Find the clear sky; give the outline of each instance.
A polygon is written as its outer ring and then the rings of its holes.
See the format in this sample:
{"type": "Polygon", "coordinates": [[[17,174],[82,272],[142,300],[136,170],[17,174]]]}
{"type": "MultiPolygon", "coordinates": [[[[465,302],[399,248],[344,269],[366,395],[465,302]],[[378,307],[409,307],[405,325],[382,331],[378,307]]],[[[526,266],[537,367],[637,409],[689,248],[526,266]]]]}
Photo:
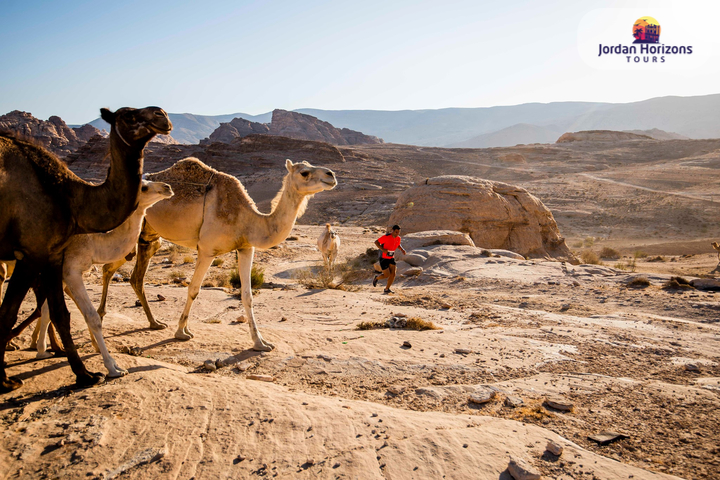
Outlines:
{"type": "Polygon", "coordinates": [[[68,1],[0,0],[0,114],[19,108],[42,118],[57,114],[72,125],[96,119],[100,107],[159,105],[170,112],[212,115],[239,112],[258,114],[277,108],[364,109],[394,110],[509,105],[530,102],[573,101],[627,102],[667,95],[696,95],[720,93],[720,50],[713,21],[720,12],[720,2],[697,0],[669,1],[520,0],[348,1],[337,0],[267,1],[214,0],[68,1]],[[645,69],[604,68],[592,63],[599,47],[591,42],[607,37],[607,43],[631,43],[632,14],[621,9],[638,8],[662,23],[662,36],[695,45],[697,64],[656,70],[644,78],[645,69]],[[620,9],[622,20],[622,39],[617,32],[597,33],[587,43],[596,53],[578,52],[583,41],[579,26],[599,29],[595,9],[620,9]],[[682,40],[672,23],[677,18],[689,18],[682,40]],[[703,19],[712,19],[704,29],[703,19]]]}

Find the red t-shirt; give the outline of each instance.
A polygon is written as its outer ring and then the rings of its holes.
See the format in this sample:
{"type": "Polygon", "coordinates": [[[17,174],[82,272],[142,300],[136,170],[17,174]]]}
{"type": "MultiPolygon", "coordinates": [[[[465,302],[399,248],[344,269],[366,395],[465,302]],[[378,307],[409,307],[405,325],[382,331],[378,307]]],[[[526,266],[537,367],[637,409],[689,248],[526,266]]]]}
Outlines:
{"type": "Polygon", "coordinates": [[[389,255],[384,252],[382,254],[382,258],[389,259],[393,258],[395,251],[401,243],[401,236],[394,237],[390,234],[386,234],[377,240],[379,244],[389,252],[389,255]]]}

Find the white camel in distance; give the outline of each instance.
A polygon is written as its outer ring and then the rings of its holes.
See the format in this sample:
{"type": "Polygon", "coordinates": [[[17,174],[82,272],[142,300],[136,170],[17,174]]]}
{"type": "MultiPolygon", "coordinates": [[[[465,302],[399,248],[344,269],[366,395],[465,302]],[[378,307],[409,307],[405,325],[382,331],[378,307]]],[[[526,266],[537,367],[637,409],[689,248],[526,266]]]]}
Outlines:
{"type": "MultiPolygon", "coordinates": [[[[283,180],[282,188],[276,196],[269,214],[261,213],[238,179],[208,166],[197,159],[191,157],[179,161],[167,170],[148,175],[150,179],[169,183],[175,192],[174,198],[160,202],[148,210],[138,244],[138,255],[131,277],[131,283],[147,315],[151,328],[160,329],[168,326],[154,319],[145,295],[144,279],[151,258],[160,246],[160,238],[197,251],[197,260],[194,273],[188,289],[187,301],[174,337],[181,340],[190,340],[193,336],[188,327],[188,319],[193,302],[199,293],[202,282],[214,258],[237,249],[238,270],[242,286],[242,301],[249,324],[254,351],[270,351],[275,347],[261,337],[254,315],[251,285],[251,271],[255,248],[267,249],[279,244],[287,238],[297,219],[304,213],[309,199],[317,193],[334,188],[337,184],[334,173],[326,168],[313,166],[306,162],[296,163],[286,159],[287,173],[283,180]]],[[[113,274],[124,262],[122,260],[104,267],[102,300],[98,312],[101,317],[105,314],[106,288],[113,274]]]]}
{"type": "MultiPolygon", "coordinates": [[[[120,368],[108,352],[102,333],[101,319],[93,306],[85,287],[82,277],[83,273],[89,270],[93,264],[105,264],[115,262],[121,258],[125,258],[135,247],[140,233],[144,215],[149,207],[158,202],[172,197],[173,192],[169,184],[158,182],[148,182],[143,180],[136,210],[120,226],[106,233],[86,234],[72,236],[64,252],[63,269],[63,281],[65,285],[65,291],[74,301],[82,313],[90,331],[94,346],[102,355],[104,364],[109,373],[108,377],[118,377],[127,374],[127,370],[120,368]]],[[[39,331],[37,345],[37,358],[46,358],[52,355],[47,351],[46,336],[50,318],[48,304],[44,302],[41,312],[41,318],[36,327],[39,331]]]]}
{"type": "Polygon", "coordinates": [[[329,272],[332,272],[339,250],[341,242],[338,233],[332,229],[331,224],[328,223],[319,237],[317,242],[318,248],[322,256],[323,261],[329,272]]]}

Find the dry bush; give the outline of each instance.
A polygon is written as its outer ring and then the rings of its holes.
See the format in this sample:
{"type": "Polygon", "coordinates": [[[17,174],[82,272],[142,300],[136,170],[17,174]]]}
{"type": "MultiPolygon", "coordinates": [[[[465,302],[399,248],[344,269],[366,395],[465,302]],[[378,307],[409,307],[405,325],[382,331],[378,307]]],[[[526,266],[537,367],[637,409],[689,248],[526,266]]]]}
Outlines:
{"type": "Polygon", "coordinates": [[[175,263],[178,259],[179,255],[178,248],[176,245],[172,244],[168,249],[168,259],[169,259],[171,263],[175,263]]]}
{"type": "MultiPolygon", "coordinates": [[[[433,322],[417,317],[412,317],[407,319],[406,325],[403,329],[420,331],[433,330],[441,330],[433,322]]],[[[387,321],[376,321],[372,322],[368,321],[363,321],[356,326],[356,330],[366,330],[390,328],[390,323],[387,321]]]]}
{"type": "Polygon", "coordinates": [[[640,258],[644,258],[648,257],[648,254],[646,252],[638,250],[634,252],[633,257],[636,259],[640,258]]]}
{"type": "Polygon", "coordinates": [[[627,283],[627,287],[632,288],[645,288],[650,286],[651,284],[648,278],[643,276],[639,276],[632,279],[627,283]]]}
{"type": "Polygon", "coordinates": [[[599,257],[605,259],[610,259],[615,260],[620,258],[620,253],[616,250],[612,248],[608,247],[604,247],[600,252],[599,257]]]}
{"type": "Polygon", "coordinates": [[[654,256],[656,257],[651,257],[646,259],[647,262],[666,262],[666,261],[665,257],[661,256],[654,256]]]}
{"type": "Polygon", "coordinates": [[[222,265],[224,262],[224,260],[220,258],[215,258],[212,262],[212,266],[222,266],[222,265]]]}
{"type": "Polygon", "coordinates": [[[379,321],[373,322],[363,321],[356,326],[356,330],[368,330],[377,329],[388,328],[385,322],[381,322],[379,321]]]}
{"type": "MultiPolygon", "coordinates": [[[[251,288],[256,289],[260,288],[264,282],[264,269],[253,264],[251,271],[251,288]]],[[[232,287],[237,289],[242,288],[241,278],[237,270],[233,269],[229,275],[228,282],[232,287]]]]}
{"type": "Polygon", "coordinates": [[[194,257],[188,255],[183,258],[183,264],[189,264],[194,262],[194,257]]]}
{"type": "Polygon", "coordinates": [[[583,242],[583,245],[586,247],[592,247],[595,243],[595,237],[586,237],[583,242]]]}
{"type": "Polygon", "coordinates": [[[663,289],[672,290],[690,289],[694,289],[694,288],[687,279],[677,276],[672,277],[666,282],[662,286],[663,289]]]}
{"type": "Polygon", "coordinates": [[[615,268],[623,270],[627,270],[631,272],[635,272],[636,270],[636,260],[635,258],[631,258],[623,263],[619,263],[615,264],[615,268]]]}
{"type": "Polygon", "coordinates": [[[555,416],[540,405],[533,405],[535,406],[530,406],[518,408],[514,410],[510,418],[520,421],[529,421],[527,420],[541,421],[547,418],[552,418],[555,416]]]}
{"type": "Polygon", "coordinates": [[[172,280],[176,280],[181,278],[185,278],[186,276],[181,270],[173,269],[169,274],[169,275],[172,280]]]}
{"type": "Polygon", "coordinates": [[[576,241],[578,242],[574,242],[571,246],[574,248],[582,248],[583,246],[583,242],[581,241],[576,241]]]}
{"type": "Polygon", "coordinates": [[[581,259],[584,264],[601,264],[600,259],[596,253],[590,250],[585,250],[580,255],[581,259]]]}
{"type": "Polygon", "coordinates": [[[307,288],[313,289],[318,288],[348,290],[354,283],[367,280],[375,273],[371,271],[372,265],[376,259],[375,253],[367,253],[371,250],[375,252],[374,249],[369,249],[365,253],[361,254],[356,257],[335,265],[331,272],[325,266],[318,269],[311,268],[300,270],[293,276],[300,284],[307,288]],[[335,277],[339,277],[338,281],[335,277]]]}

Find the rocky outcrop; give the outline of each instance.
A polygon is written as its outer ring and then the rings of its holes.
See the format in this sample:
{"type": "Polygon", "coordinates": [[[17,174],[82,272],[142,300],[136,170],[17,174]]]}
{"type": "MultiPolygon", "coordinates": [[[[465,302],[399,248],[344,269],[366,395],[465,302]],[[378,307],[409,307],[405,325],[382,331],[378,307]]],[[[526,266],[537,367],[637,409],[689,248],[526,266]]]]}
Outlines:
{"type": "Polygon", "coordinates": [[[641,135],[633,133],[619,131],[603,130],[591,130],[587,131],[571,132],[562,135],[555,143],[589,142],[607,142],[628,141],[655,140],[651,137],[646,135],[641,135]]]}
{"type": "Polygon", "coordinates": [[[214,142],[229,143],[235,139],[254,134],[266,134],[286,137],[299,140],[308,140],[329,143],[333,145],[344,145],[377,144],[383,143],[382,139],[345,128],[339,129],[328,123],[309,115],[277,109],[273,111],[271,124],[253,122],[240,118],[236,118],[227,123],[223,123],[206,139],[202,140],[199,144],[206,144],[214,142]]]}
{"type": "Polygon", "coordinates": [[[526,257],[547,258],[577,262],[561,235],[551,212],[538,199],[522,188],[502,183],[465,176],[443,176],[428,179],[423,183],[410,188],[401,194],[388,223],[401,225],[403,233],[408,233],[442,229],[454,230],[468,233],[477,247],[510,250],[526,257]]]}
{"type": "Polygon", "coordinates": [[[201,140],[200,144],[205,144],[214,142],[227,143],[231,143],[234,139],[244,137],[253,134],[266,134],[270,133],[270,127],[266,124],[251,121],[240,118],[235,118],[230,122],[221,124],[207,139],[201,140]]]}
{"type": "Polygon", "coordinates": [[[21,136],[32,140],[59,156],[64,156],[75,151],[96,134],[100,134],[100,130],[90,125],[85,125],[78,128],[70,128],[59,116],[52,116],[46,121],[34,117],[31,113],[16,110],[7,114],[0,116],[0,130],[6,130],[17,133],[21,136]]]}
{"type": "Polygon", "coordinates": [[[72,129],[75,133],[78,139],[82,142],[86,142],[95,136],[108,137],[109,135],[106,130],[100,130],[90,124],[86,124],[79,127],[73,127],[72,129]]]}

